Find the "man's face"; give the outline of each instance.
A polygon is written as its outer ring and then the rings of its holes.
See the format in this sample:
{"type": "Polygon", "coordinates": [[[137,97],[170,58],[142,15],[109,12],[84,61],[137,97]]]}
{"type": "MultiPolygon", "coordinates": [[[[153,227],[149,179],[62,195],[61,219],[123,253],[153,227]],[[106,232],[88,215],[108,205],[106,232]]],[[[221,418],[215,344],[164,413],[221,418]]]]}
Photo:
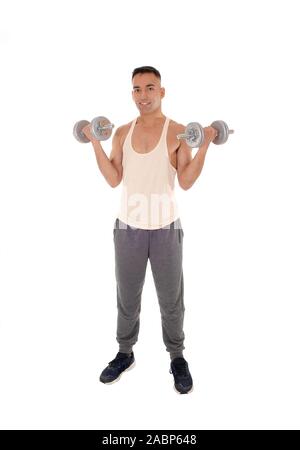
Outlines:
{"type": "Polygon", "coordinates": [[[141,114],[148,114],[153,112],[161,107],[161,100],[165,94],[165,89],[161,87],[160,80],[152,73],[136,74],[132,81],[133,86],[132,97],[135,103],[141,114]]]}

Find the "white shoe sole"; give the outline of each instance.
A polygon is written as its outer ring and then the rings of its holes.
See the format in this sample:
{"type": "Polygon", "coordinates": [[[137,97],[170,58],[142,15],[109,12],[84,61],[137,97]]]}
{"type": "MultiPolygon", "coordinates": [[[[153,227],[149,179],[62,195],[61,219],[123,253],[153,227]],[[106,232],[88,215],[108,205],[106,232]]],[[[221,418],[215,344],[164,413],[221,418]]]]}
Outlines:
{"type": "Polygon", "coordinates": [[[188,392],[184,393],[181,392],[176,389],[175,384],[173,386],[176,393],[181,394],[179,395],[184,395],[189,394],[194,390],[194,386],[192,386],[192,387],[188,392]]]}
{"type": "Polygon", "coordinates": [[[126,369],[122,372],[121,373],[116,379],[111,382],[102,383],[106,385],[110,385],[120,380],[120,379],[123,374],[124,373],[130,370],[135,367],[136,363],[135,359],[134,362],[126,369]]]}

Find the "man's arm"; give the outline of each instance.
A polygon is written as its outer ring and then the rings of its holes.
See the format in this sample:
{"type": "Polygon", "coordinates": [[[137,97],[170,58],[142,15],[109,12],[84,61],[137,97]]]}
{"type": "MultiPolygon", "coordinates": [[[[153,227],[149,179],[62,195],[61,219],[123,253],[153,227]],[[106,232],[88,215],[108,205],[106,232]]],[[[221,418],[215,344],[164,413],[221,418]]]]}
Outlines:
{"type": "MultiPolygon", "coordinates": [[[[199,177],[203,167],[207,150],[208,150],[209,144],[216,138],[217,132],[214,128],[210,127],[204,127],[204,142],[195,155],[192,159],[192,150],[187,144],[184,140],[180,140],[180,146],[177,152],[177,174],[179,185],[183,188],[181,189],[187,190],[192,187],[198,177],[199,177]]],[[[177,134],[185,132],[185,128],[182,124],[177,130],[179,130],[177,134]]]]}
{"type": "Polygon", "coordinates": [[[109,158],[108,158],[101,145],[100,141],[96,140],[91,133],[90,126],[91,125],[87,125],[83,130],[85,135],[89,138],[93,146],[98,166],[100,171],[108,183],[111,187],[115,187],[119,185],[122,179],[123,174],[122,161],[122,149],[120,143],[120,129],[123,127],[120,127],[116,130],[112,140],[112,148],[111,153],[109,158]]]}
{"type": "Polygon", "coordinates": [[[114,167],[117,172],[117,178],[116,183],[112,186],[114,187],[118,186],[121,182],[123,177],[123,168],[122,164],[123,154],[123,149],[121,143],[121,131],[123,127],[119,127],[116,131],[116,132],[113,138],[112,144],[112,148],[109,159],[111,163],[114,167]]]}

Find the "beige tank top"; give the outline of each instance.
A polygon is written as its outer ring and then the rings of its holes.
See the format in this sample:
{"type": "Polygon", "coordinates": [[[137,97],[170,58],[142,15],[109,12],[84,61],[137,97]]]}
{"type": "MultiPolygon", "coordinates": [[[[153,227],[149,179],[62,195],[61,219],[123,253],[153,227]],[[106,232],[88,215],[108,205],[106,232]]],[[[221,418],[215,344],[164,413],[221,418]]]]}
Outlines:
{"type": "Polygon", "coordinates": [[[177,202],[174,193],[174,185],[176,170],[170,162],[168,153],[167,142],[167,133],[170,119],[166,117],[161,136],[159,141],[155,148],[149,152],[145,153],[139,153],[134,150],[132,146],[132,135],[137,119],[133,120],[129,131],[124,142],[123,149],[123,184],[120,209],[117,217],[126,224],[135,228],[150,229],[156,229],[164,227],[170,224],[179,217],[177,202]]]}

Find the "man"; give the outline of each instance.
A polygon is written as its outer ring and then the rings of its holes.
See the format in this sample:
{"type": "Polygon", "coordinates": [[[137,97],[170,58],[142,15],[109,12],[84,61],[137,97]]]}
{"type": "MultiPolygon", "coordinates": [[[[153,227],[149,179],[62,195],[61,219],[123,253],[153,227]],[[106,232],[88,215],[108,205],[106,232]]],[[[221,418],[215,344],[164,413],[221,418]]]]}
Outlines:
{"type": "Polygon", "coordinates": [[[211,127],[206,127],[204,143],[192,159],[191,150],[183,140],[178,140],[177,135],[185,132],[185,126],[170,119],[163,114],[161,108],[161,101],[165,94],[165,88],[161,87],[161,77],[158,70],[150,66],[135,68],[132,75],[133,92],[132,97],[139,111],[139,116],[134,120],[118,128],[113,137],[111,156],[108,159],[99,141],[93,139],[89,124],[83,131],[93,144],[99,169],[111,187],[116,187],[123,181],[122,199],[119,213],[114,225],[113,235],[115,250],[115,270],[117,286],[117,301],[118,313],[116,338],[119,345],[119,352],[103,371],[100,376],[100,381],[107,384],[117,381],[123,372],[135,367],[135,359],[132,349],[138,338],[142,291],[144,283],[148,258],[150,262],[157,293],[161,315],[163,340],[170,357],[170,371],[173,375],[175,391],[182,394],[192,392],[193,382],[188,365],[183,355],[185,335],[183,329],[184,307],[184,286],[182,264],[183,232],[174,193],[174,181],[176,172],[179,184],[184,190],[189,189],[200,175],[209,144],[217,136],[217,131],[211,127]]]}

